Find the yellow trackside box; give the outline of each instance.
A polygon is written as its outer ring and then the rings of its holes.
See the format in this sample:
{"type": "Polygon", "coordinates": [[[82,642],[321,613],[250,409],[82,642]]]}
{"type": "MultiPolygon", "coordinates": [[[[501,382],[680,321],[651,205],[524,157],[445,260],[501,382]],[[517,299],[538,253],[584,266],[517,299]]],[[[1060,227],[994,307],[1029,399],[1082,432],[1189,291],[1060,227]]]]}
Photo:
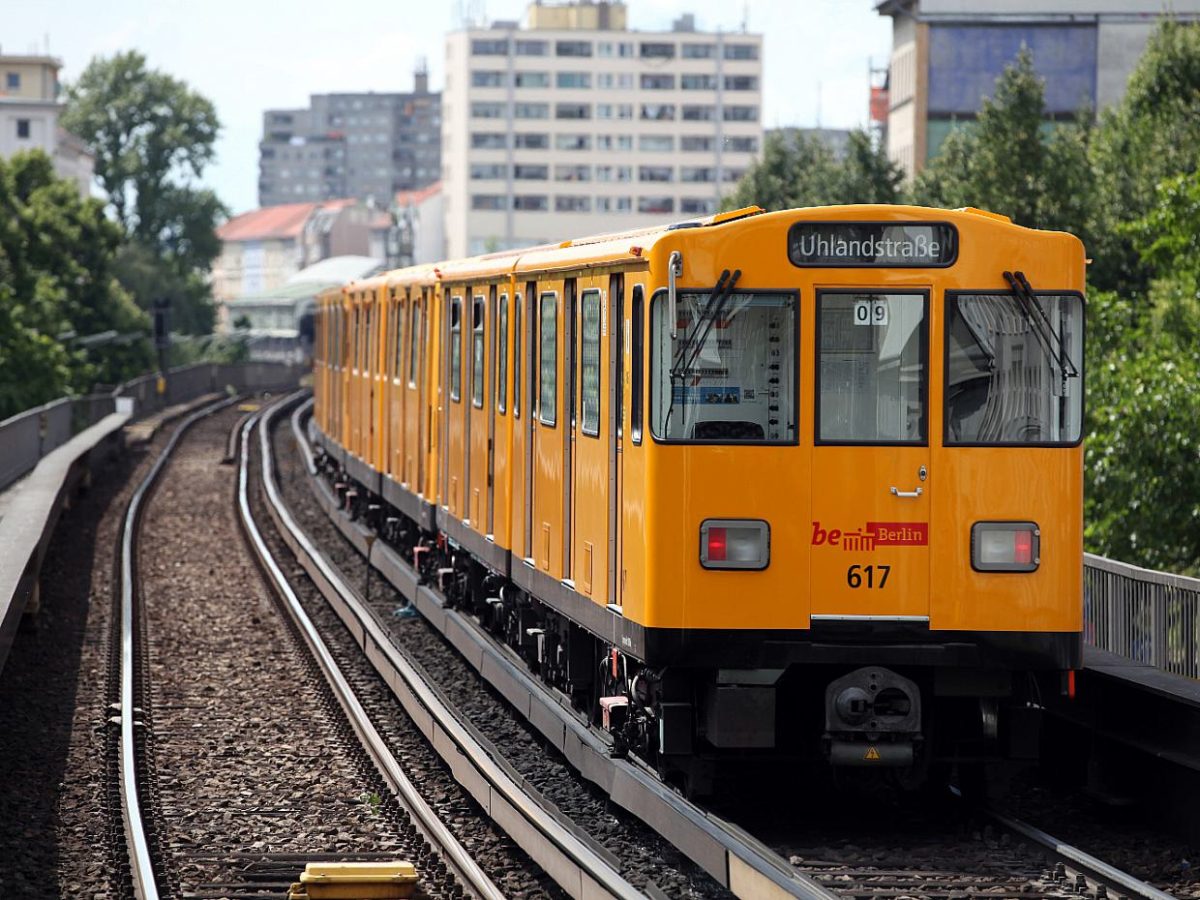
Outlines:
{"type": "Polygon", "coordinates": [[[299,878],[307,892],[307,896],[313,900],[366,900],[370,898],[405,898],[413,893],[418,879],[414,865],[407,862],[325,862],[308,864],[299,878]]]}

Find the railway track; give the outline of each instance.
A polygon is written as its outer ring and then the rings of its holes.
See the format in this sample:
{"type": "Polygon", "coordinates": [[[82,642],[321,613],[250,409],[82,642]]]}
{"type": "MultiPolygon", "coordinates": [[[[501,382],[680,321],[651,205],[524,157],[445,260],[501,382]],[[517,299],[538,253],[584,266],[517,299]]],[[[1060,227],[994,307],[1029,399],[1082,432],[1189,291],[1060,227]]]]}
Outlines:
{"type": "MultiPolygon", "coordinates": [[[[120,688],[115,714],[114,767],[120,774],[119,802],[130,895],[137,897],[283,897],[307,862],[409,860],[418,865],[421,898],[506,897],[476,856],[500,872],[533,870],[526,858],[480,840],[482,854],[466,849],[414,794],[398,802],[359,740],[359,725],[343,717],[345,698],[320,666],[321,648],[303,627],[284,617],[242,543],[228,493],[228,469],[219,467],[230,425],[223,401],[184,420],[132,498],[124,520],[119,561],[120,663],[113,673],[120,688]]],[[[560,895],[524,873],[519,884],[531,898],[560,895]]],[[[239,438],[244,447],[256,418],[242,423],[239,438]]],[[[471,811],[460,802],[454,809],[468,825],[471,811]]],[[[240,487],[246,501],[245,470],[240,487]]]]}
{"type": "MultiPolygon", "coordinates": [[[[760,867],[759,874],[767,876],[754,883],[722,884],[742,896],[867,897],[966,897],[981,893],[998,896],[1029,897],[1089,896],[1095,898],[1135,897],[1162,900],[1173,896],[1022,822],[980,811],[989,817],[988,830],[1005,836],[999,844],[940,832],[926,857],[908,855],[894,832],[874,849],[853,846],[822,858],[792,838],[770,842],[776,853],[733,826],[725,826],[726,878],[731,874],[730,855],[760,867]],[[792,879],[776,878],[780,869],[788,869],[792,879]],[[900,844],[902,859],[889,855],[900,844]]],[[[439,627],[472,664],[497,690],[538,714],[557,706],[561,714],[559,726],[568,731],[579,722],[546,688],[535,687],[549,697],[540,710],[511,688],[517,676],[503,665],[504,650],[472,622],[422,595],[435,594],[404,569],[403,560],[364,542],[366,529],[344,516],[337,517],[330,503],[324,504],[345,538],[360,549],[373,550],[373,565],[426,615],[444,620],[439,627]],[[461,632],[472,631],[469,641],[461,632]]],[[[705,859],[679,822],[685,814],[657,819],[681,850],[703,865],[705,859]]],[[[321,500],[312,453],[301,425],[305,408],[299,406],[292,415],[292,430],[315,490],[321,500]]],[[[689,806],[679,798],[662,805],[679,811],[689,806]]],[[[336,590],[355,593],[344,581],[336,590]]],[[[605,736],[597,732],[593,736],[603,743],[605,736]]],[[[267,435],[264,431],[263,446],[267,454],[267,435]]],[[[721,872],[709,871],[721,882],[721,872]]]]}

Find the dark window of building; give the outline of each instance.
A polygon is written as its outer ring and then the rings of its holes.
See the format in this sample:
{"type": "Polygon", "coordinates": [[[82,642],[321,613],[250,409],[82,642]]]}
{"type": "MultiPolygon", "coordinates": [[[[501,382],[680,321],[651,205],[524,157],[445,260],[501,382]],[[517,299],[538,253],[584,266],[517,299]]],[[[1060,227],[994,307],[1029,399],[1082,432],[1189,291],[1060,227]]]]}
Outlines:
{"type": "Polygon", "coordinates": [[[673,168],[669,166],[639,166],[638,171],[639,181],[646,182],[669,182],[673,181],[673,168]]]}
{"type": "Polygon", "coordinates": [[[16,119],[16,135],[18,139],[27,139],[30,137],[31,129],[31,124],[29,119],[16,119]]]}
{"type": "Polygon", "coordinates": [[[505,134],[502,132],[476,132],[471,134],[472,147],[476,149],[505,149],[505,134]]]}
{"type": "Polygon", "coordinates": [[[518,133],[514,135],[514,147],[521,149],[548,149],[549,145],[549,138],[548,134],[542,133],[518,133]]]}
{"type": "Polygon", "coordinates": [[[513,209],[527,211],[547,211],[548,207],[548,197],[545,195],[517,195],[513,197],[513,209]]]}
{"type": "Polygon", "coordinates": [[[756,138],[752,137],[730,137],[725,139],[725,146],[727,150],[734,152],[757,152],[758,148],[758,142],[756,138]]]}
{"type": "Polygon", "coordinates": [[[675,87],[675,76],[672,74],[644,74],[640,75],[640,87],[644,90],[673,90],[675,87]]]}
{"type": "Polygon", "coordinates": [[[684,43],[681,47],[681,56],[686,59],[706,59],[715,57],[715,45],[710,43],[706,44],[692,43],[684,43]]]}
{"type": "Polygon", "coordinates": [[[674,212],[674,198],[670,197],[661,196],[657,197],[638,197],[638,212],[642,213],[661,214],[674,212]]]}
{"type": "Polygon", "coordinates": [[[550,86],[550,77],[548,72],[516,72],[514,75],[514,83],[516,87],[527,88],[544,88],[550,86]]]}
{"type": "Polygon", "coordinates": [[[757,60],[759,57],[759,47],[755,44],[726,44],[724,47],[724,58],[730,60],[757,60]]]}
{"type": "Polygon", "coordinates": [[[648,58],[665,59],[675,58],[675,43],[649,42],[644,42],[640,44],[640,57],[644,59],[648,58]]]}
{"type": "Polygon", "coordinates": [[[472,209],[477,210],[501,210],[505,209],[505,199],[504,195],[472,195],[472,209]]]}
{"type": "Polygon", "coordinates": [[[593,44],[589,41],[569,41],[561,40],[556,42],[556,55],[562,57],[591,57],[593,54],[593,44]]]}
{"type": "Polygon", "coordinates": [[[478,70],[471,72],[471,83],[473,87],[502,87],[505,81],[504,77],[505,73],[499,71],[478,70]]]}
{"type": "Polygon", "coordinates": [[[723,116],[725,121],[757,121],[758,115],[758,108],[755,106],[726,106],[723,110],[723,116]]]}
{"type": "Polygon", "coordinates": [[[522,40],[518,39],[516,42],[516,54],[522,56],[545,56],[547,53],[547,42],[540,40],[522,40]]]}
{"type": "Polygon", "coordinates": [[[713,148],[713,138],[706,136],[682,136],[680,147],[682,151],[711,151],[713,148]]]}
{"type": "Polygon", "coordinates": [[[555,208],[557,212],[590,212],[591,208],[591,197],[585,196],[567,195],[569,196],[558,195],[555,199],[555,208]]]}
{"type": "Polygon", "coordinates": [[[655,120],[662,121],[675,119],[675,105],[671,104],[641,104],[641,120],[655,120]]]}
{"type": "Polygon", "coordinates": [[[508,41],[505,39],[476,39],[472,41],[472,55],[481,56],[503,56],[508,54],[508,41]]]}
{"type": "Polygon", "coordinates": [[[687,121],[712,121],[715,117],[715,107],[710,105],[684,105],[682,108],[682,120],[687,121]]]}
{"type": "Polygon", "coordinates": [[[549,170],[548,166],[542,165],[516,164],[514,167],[514,179],[519,180],[547,180],[549,170]]]}
{"type": "Polygon", "coordinates": [[[724,87],[726,90],[743,91],[758,90],[758,78],[754,76],[742,75],[728,75],[724,77],[724,87]]]}
{"type": "Polygon", "coordinates": [[[556,104],[556,119],[583,120],[591,119],[591,104],[556,104]]]}
{"type": "Polygon", "coordinates": [[[716,201],[710,198],[682,198],[680,202],[680,211],[685,214],[700,215],[707,215],[716,212],[716,201]]]}
{"type": "Polygon", "coordinates": [[[19,90],[21,86],[21,77],[19,72],[6,72],[6,88],[9,90],[19,90]]]}
{"type": "Polygon", "coordinates": [[[558,88],[591,88],[591,73],[587,72],[558,72],[556,75],[556,84],[558,88]]]}
{"type": "Polygon", "coordinates": [[[717,87],[717,80],[715,75],[711,74],[686,74],[681,76],[681,88],[684,90],[715,90],[717,87]]]}

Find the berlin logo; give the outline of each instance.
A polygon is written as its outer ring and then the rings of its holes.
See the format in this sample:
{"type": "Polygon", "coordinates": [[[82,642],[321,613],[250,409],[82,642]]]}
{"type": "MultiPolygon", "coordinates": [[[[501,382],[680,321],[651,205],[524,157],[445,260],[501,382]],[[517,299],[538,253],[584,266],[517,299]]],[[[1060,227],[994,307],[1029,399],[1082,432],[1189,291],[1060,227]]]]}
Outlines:
{"type": "Polygon", "coordinates": [[[839,547],[848,552],[870,551],[883,546],[926,546],[928,542],[928,524],[908,522],[866,522],[862,528],[852,531],[845,531],[834,528],[824,529],[819,522],[813,522],[812,546],[839,547]]]}

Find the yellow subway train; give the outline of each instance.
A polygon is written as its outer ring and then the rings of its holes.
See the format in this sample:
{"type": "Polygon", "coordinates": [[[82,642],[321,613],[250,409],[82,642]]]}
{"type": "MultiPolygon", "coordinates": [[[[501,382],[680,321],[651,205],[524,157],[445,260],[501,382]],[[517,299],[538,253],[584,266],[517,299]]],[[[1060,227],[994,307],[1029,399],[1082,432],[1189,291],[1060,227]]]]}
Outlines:
{"type": "Polygon", "coordinates": [[[921,772],[931,764],[1026,755],[1037,750],[1037,709],[1045,692],[1064,690],[1081,658],[1084,249],[1075,236],[1027,229],[989,212],[879,205],[799,209],[772,213],[750,208],[676,224],[398,270],[323,294],[316,315],[314,427],[327,467],[350,505],[444,592],[516,648],[535,671],[636,753],[693,790],[704,790],[716,760],[766,756],[921,772]]]}

